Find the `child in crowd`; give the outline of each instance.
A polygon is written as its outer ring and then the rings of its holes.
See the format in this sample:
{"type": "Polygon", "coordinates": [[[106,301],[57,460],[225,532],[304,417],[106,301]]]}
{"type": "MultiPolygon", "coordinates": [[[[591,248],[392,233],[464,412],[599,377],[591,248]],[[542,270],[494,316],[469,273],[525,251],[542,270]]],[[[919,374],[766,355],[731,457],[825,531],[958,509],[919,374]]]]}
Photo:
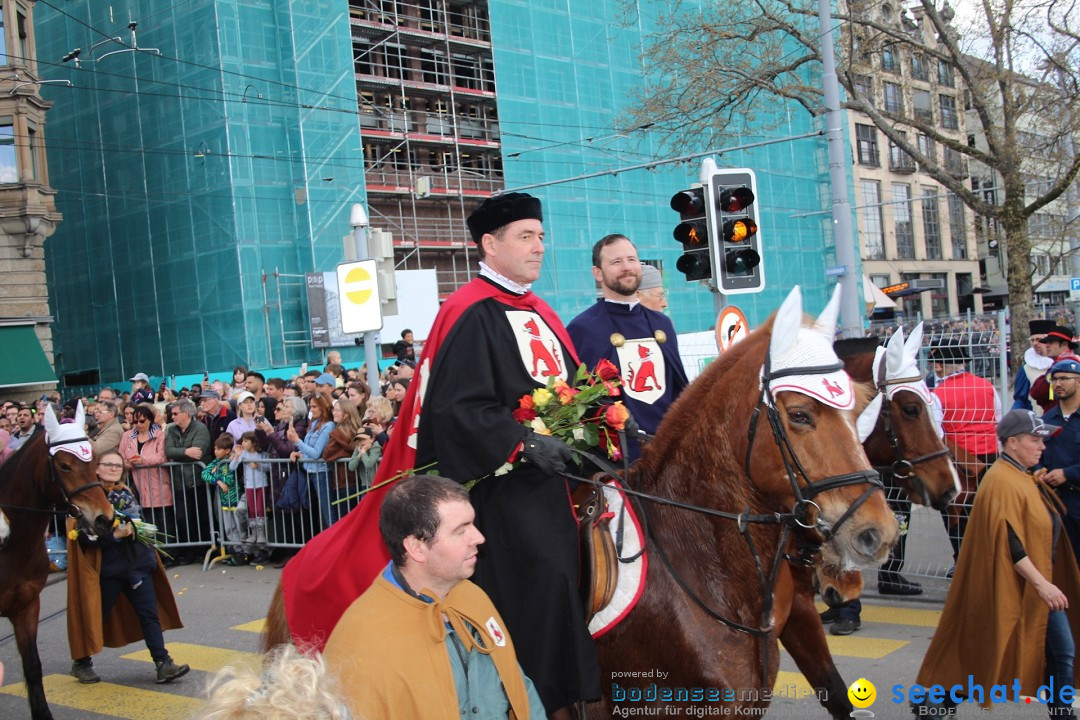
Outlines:
{"type": "Polygon", "coordinates": [[[270,466],[267,453],[258,450],[258,440],[255,431],[243,432],[241,437],[239,451],[234,451],[230,466],[234,472],[239,465],[243,464],[246,502],[248,509],[249,533],[246,539],[246,551],[252,555],[251,562],[262,564],[268,562],[270,557],[266,527],[266,496],[270,466]]]}
{"type": "Polygon", "coordinates": [[[358,484],[361,489],[370,488],[382,453],[382,447],[376,442],[373,430],[368,427],[363,427],[355,434],[356,444],[353,454],[348,463],[348,469],[351,473],[355,473],[358,480],[358,484]]]}
{"type": "Polygon", "coordinates": [[[242,544],[246,535],[246,514],[239,500],[240,492],[234,468],[229,462],[234,448],[234,438],[227,433],[222,433],[214,443],[214,451],[215,459],[208,464],[202,472],[202,478],[205,482],[218,487],[223,531],[231,556],[223,562],[231,566],[245,564],[242,544]]]}

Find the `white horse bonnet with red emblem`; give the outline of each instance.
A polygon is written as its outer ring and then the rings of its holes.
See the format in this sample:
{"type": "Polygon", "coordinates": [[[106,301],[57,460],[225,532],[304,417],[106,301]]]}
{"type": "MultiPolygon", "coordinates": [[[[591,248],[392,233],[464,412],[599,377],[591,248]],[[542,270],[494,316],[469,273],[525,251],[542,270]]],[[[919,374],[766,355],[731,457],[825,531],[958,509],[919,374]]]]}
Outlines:
{"type": "Polygon", "coordinates": [[[898,327],[884,347],[877,347],[872,373],[873,381],[878,387],[878,393],[856,421],[861,443],[865,441],[873,431],[878,419],[883,401],[883,393],[891,400],[900,390],[908,390],[919,396],[929,405],[931,401],[931,394],[918,364],[918,355],[921,345],[924,325],[920,322],[905,340],[903,327],[898,327]]]}
{"type": "Polygon", "coordinates": [[[76,414],[73,423],[62,424],[57,420],[50,403],[45,406],[44,422],[46,442],[49,446],[49,454],[54,455],[59,451],[67,452],[86,462],[91,461],[93,456],[91,444],[86,436],[85,425],[85,415],[82,403],[78,401],[76,408],[76,414]]]}
{"type": "Polygon", "coordinates": [[[837,284],[830,301],[811,327],[805,327],[802,322],[803,313],[801,291],[798,285],[793,288],[776,314],[770,342],[769,390],[774,397],[780,392],[789,391],[807,395],[827,405],[844,410],[853,408],[855,402],[851,379],[842,367],[842,363],[833,348],[839,310],[841,287],[837,284]],[[808,374],[781,374],[785,371],[795,371],[807,367],[808,374]],[[823,371],[815,369],[835,366],[839,369],[823,371]]]}

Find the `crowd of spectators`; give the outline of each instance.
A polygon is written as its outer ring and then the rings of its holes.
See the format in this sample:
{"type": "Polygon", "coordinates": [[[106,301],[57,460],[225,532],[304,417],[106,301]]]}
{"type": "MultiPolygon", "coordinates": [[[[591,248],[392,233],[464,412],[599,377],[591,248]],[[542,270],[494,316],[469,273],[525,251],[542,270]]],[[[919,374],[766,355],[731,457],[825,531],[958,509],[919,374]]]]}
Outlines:
{"type": "Polygon", "coordinates": [[[226,542],[232,552],[231,564],[270,561],[266,523],[267,511],[312,508],[325,527],[337,521],[348,509],[334,501],[352,496],[371,482],[415,368],[415,353],[402,351],[400,358],[380,375],[379,393],[373,394],[365,381],[366,367],[344,367],[337,352],[330,353],[326,366],[289,377],[270,377],[237,365],[229,382],[208,380],[186,387],[172,388],[163,383],[154,392],[145,373],[135,374],[127,391],[105,386],[92,395],[73,397],[62,403],[59,392],[47,392],[34,404],[6,401],[0,407],[0,464],[41,429],[44,407],[49,403],[62,422],[73,422],[78,401],[86,406],[86,430],[97,458],[112,451],[120,454],[147,518],[172,532],[178,546],[168,564],[193,563],[199,556],[192,544],[209,535],[209,515],[200,508],[213,507],[231,513],[226,542]],[[202,468],[213,465],[215,470],[205,475],[202,468]]]}

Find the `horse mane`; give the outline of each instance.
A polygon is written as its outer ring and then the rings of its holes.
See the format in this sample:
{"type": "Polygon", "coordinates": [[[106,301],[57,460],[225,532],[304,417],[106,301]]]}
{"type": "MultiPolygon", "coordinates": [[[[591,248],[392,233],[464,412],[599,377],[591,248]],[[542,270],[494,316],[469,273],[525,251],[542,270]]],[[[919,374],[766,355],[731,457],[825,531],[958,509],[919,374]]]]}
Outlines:
{"type": "Polygon", "coordinates": [[[36,445],[45,443],[45,437],[46,433],[43,429],[39,429],[11,456],[2,464],[0,464],[0,488],[2,488],[8,479],[17,475],[27,456],[31,454],[36,445]]]}

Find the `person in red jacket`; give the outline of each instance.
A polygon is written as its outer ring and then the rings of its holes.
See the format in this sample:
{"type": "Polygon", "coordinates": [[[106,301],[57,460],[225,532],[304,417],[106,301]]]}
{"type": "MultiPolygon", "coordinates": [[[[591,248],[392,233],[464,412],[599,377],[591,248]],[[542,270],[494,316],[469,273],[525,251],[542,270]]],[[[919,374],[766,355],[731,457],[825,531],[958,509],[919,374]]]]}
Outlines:
{"type": "MultiPolygon", "coordinates": [[[[931,348],[930,358],[943,364],[943,376],[932,389],[932,413],[936,424],[941,427],[946,438],[978,460],[983,468],[978,477],[980,481],[985,470],[997,460],[998,442],[996,431],[997,422],[1002,416],[1002,405],[997,391],[988,380],[968,372],[965,365],[970,359],[967,344],[940,344],[931,348]]],[[[969,508],[961,506],[958,533],[949,532],[956,559],[967,522],[969,508]]]]}

